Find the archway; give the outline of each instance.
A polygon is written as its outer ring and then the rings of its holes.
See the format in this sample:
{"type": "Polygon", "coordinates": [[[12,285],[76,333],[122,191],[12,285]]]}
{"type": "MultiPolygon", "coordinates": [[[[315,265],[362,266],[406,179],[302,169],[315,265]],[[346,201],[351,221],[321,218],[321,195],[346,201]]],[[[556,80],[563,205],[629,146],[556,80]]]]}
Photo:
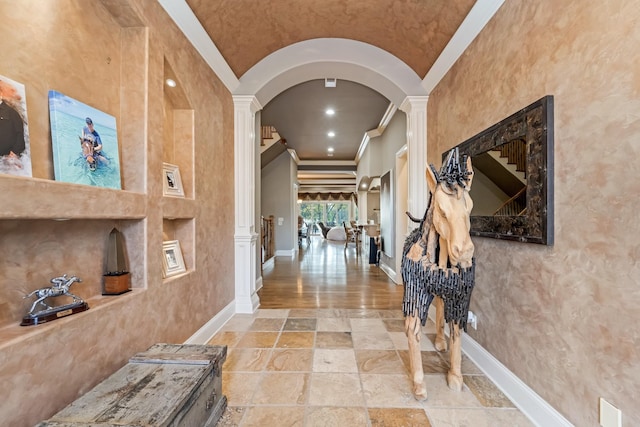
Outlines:
{"type": "Polygon", "coordinates": [[[381,93],[407,114],[408,204],[412,211],[423,211],[426,205],[426,190],[424,182],[426,159],[426,103],[428,98],[420,78],[406,64],[387,52],[368,44],[352,40],[331,38],[308,40],[285,47],[264,58],[242,76],[234,93],[234,106],[235,192],[237,196],[235,202],[236,225],[235,230],[235,265],[236,313],[253,313],[259,305],[258,292],[262,279],[257,275],[258,263],[256,221],[256,162],[258,142],[256,114],[268,102],[279,93],[299,83],[314,79],[323,79],[328,77],[353,81],[367,86],[381,93]]]}

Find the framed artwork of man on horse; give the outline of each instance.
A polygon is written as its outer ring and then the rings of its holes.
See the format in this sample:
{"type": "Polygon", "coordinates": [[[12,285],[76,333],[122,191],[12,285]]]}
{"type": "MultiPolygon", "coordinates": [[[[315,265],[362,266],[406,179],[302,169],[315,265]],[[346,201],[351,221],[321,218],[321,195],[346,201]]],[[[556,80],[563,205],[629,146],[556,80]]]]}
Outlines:
{"type": "Polygon", "coordinates": [[[115,117],[53,90],[49,94],[49,102],[54,168],[55,179],[59,181],[103,187],[121,189],[121,184],[119,150],[115,117]]]}

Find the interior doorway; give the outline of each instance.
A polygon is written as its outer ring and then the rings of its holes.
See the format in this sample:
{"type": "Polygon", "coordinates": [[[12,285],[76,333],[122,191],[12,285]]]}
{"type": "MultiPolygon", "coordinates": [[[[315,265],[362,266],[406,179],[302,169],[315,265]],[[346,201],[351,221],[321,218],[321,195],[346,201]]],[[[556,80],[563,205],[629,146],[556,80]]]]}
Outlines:
{"type": "Polygon", "coordinates": [[[405,144],[396,154],[395,168],[396,174],[395,180],[396,182],[396,234],[395,232],[396,240],[396,254],[395,258],[396,262],[395,269],[396,273],[396,283],[402,284],[401,268],[402,256],[402,252],[405,239],[409,231],[407,214],[408,208],[408,163],[407,154],[408,150],[405,144]]]}

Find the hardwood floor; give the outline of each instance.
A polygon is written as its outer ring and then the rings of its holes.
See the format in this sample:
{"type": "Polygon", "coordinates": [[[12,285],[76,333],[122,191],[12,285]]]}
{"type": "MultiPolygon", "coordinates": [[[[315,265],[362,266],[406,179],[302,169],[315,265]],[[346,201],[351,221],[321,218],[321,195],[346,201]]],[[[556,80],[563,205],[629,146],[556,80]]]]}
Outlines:
{"type": "Polygon", "coordinates": [[[303,240],[296,258],[276,257],[273,264],[263,268],[263,287],[258,294],[260,298],[260,308],[325,308],[348,309],[402,309],[403,286],[397,285],[378,267],[369,264],[368,247],[363,245],[360,255],[356,255],[355,247],[351,244],[345,251],[344,242],[335,242],[324,239],[320,236],[312,236],[309,244],[303,240]]]}

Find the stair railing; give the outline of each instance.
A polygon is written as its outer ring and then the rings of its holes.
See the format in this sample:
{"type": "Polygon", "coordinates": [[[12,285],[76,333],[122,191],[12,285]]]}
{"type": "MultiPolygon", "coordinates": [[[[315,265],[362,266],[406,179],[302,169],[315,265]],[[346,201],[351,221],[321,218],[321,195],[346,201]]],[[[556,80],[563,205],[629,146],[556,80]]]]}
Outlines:
{"type": "Polygon", "coordinates": [[[262,126],[261,127],[261,146],[265,145],[264,144],[264,140],[267,139],[272,139],[274,131],[275,133],[277,129],[273,126],[264,125],[262,126]]]}
{"type": "Polygon", "coordinates": [[[270,215],[269,217],[262,216],[261,227],[261,235],[262,257],[262,264],[263,264],[270,259],[275,255],[275,237],[274,216],[270,215]]]}
{"type": "Polygon", "coordinates": [[[521,190],[508,200],[503,203],[493,214],[495,216],[514,216],[523,215],[526,211],[526,187],[523,187],[521,190]]]}
{"type": "Polygon", "coordinates": [[[525,179],[526,177],[526,160],[527,156],[526,149],[526,142],[523,140],[515,140],[500,146],[495,150],[500,152],[500,157],[507,159],[507,163],[515,165],[517,171],[525,173],[525,179]]]}

